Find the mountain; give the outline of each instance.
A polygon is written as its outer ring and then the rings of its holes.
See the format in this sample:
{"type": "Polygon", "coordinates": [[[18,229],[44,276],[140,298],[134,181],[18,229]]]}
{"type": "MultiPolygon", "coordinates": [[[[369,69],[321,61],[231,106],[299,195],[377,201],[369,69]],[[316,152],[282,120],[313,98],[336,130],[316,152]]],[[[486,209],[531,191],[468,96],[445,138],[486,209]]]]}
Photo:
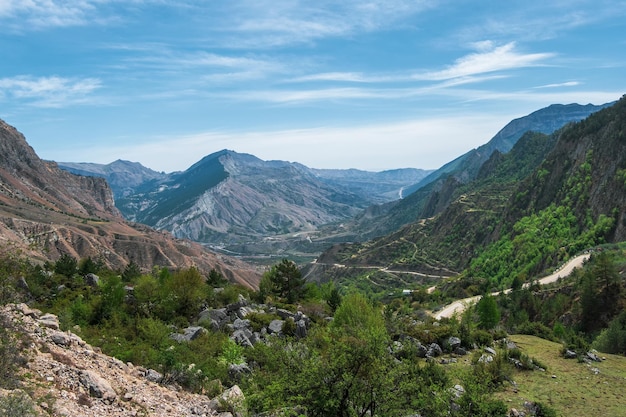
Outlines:
{"type": "MultiPolygon", "coordinates": [[[[116,195],[116,205],[127,219],[170,231],[177,236],[239,253],[271,253],[282,252],[288,249],[307,254],[318,253],[327,244],[319,240],[319,228],[324,225],[337,223],[350,218],[369,206],[399,198],[402,189],[426,176],[430,171],[414,169],[402,169],[379,172],[355,170],[326,170],[312,169],[300,164],[281,161],[264,161],[251,155],[224,150],[207,156],[185,171],[168,174],[158,173],[135,163],[120,161],[107,165],[80,163],[60,163],[61,167],[75,173],[105,177],[110,183],[116,195]]],[[[329,229],[331,238],[337,238],[337,232],[329,229]]]]}
{"type": "Polygon", "coordinates": [[[169,234],[156,231],[146,226],[125,221],[116,207],[110,187],[104,179],[90,176],[77,176],[59,168],[56,163],[41,160],[27,143],[23,135],[3,121],[0,121],[0,239],[4,242],[2,250],[19,250],[33,259],[41,261],[55,260],[64,253],[79,258],[90,257],[101,260],[109,267],[121,269],[132,260],[144,269],[150,269],[155,265],[177,268],[195,266],[207,272],[215,267],[230,279],[248,286],[256,286],[260,276],[253,268],[239,261],[211,253],[198,244],[173,238],[169,234]]]}
{"type": "Polygon", "coordinates": [[[139,163],[122,160],[118,160],[108,164],[62,162],[58,162],[58,166],[62,169],[77,175],[86,176],[92,176],[105,178],[113,191],[114,197],[116,200],[127,196],[134,193],[135,188],[146,182],[154,180],[161,180],[166,178],[167,174],[155,171],[145,167],[139,163]]]}
{"type": "Polygon", "coordinates": [[[456,188],[475,179],[484,163],[496,152],[503,154],[508,152],[527,131],[550,134],[570,123],[579,121],[599,110],[612,104],[608,103],[600,106],[589,104],[585,105],[573,104],[564,105],[556,104],[536,111],[526,116],[511,121],[503,128],[487,143],[456,158],[430,174],[419,182],[403,189],[403,199],[380,208],[378,215],[358,217],[354,223],[345,226],[354,233],[371,238],[387,234],[418,219],[431,217],[439,213],[449,205],[458,194],[456,188]]]}
{"type": "MultiPolygon", "coordinates": [[[[456,191],[443,198],[452,202],[442,205],[432,217],[419,219],[390,234],[361,244],[339,245],[324,253],[307,272],[308,276],[324,280],[346,275],[346,267],[359,268],[351,273],[358,275],[366,268],[370,271],[367,276],[372,280],[373,266],[385,271],[403,271],[434,276],[454,275],[465,271],[468,277],[480,278],[482,285],[497,287],[509,285],[515,276],[531,277],[580,251],[604,242],[617,242],[626,239],[626,95],[615,104],[598,111],[581,121],[567,126],[551,135],[529,132],[522,136],[509,153],[504,154],[497,151],[481,166],[474,180],[464,183],[453,176],[447,178],[449,188],[456,191]]],[[[395,279],[396,285],[407,285],[407,281],[395,279]]],[[[395,280],[385,273],[385,279],[395,280]]]]}

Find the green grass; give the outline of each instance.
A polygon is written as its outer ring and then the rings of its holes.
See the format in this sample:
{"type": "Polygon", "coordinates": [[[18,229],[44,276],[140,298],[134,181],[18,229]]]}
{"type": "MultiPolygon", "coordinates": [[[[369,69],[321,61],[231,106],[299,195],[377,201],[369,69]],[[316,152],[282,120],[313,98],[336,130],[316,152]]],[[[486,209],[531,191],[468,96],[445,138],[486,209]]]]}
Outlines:
{"type": "Polygon", "coordinates": [[[517,393],[510,385],[496,395],[511,407],[522,411],[524,401],[540,402],[554,408],[560,416],[600,416],[613,417],[626,416],[626,402],[624,395],[626,391],[626,357],[607,354],[598,355],[607,359],[599,363],[585,364],[573,359],[565,360],[560,355],[561,345],[534,336],[524,335],[513,335],[509,338],[516,343],[523,353],[538,359],[548,367],[547,372],[515,372],[513,377],[517,385],[517,393]],[[594,374],[592,368],[597,368],[600,373],[594,374]]]}

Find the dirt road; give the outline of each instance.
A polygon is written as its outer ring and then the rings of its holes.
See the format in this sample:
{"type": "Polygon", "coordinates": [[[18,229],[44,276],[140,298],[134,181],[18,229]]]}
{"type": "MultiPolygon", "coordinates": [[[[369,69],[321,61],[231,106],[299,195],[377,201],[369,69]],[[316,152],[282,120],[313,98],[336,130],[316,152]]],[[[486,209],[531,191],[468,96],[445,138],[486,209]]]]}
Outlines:
{"type": "MultiPolygon", "coordinates": [[[[555,282],[559,279],[568,276],[576,268],[582,267],[583,262],[589,259],[590,255],[588,254],[583,254],[571,259],[561,268],[552,274],[538,280],[539,285],[543,285],[555,282]]],[[[434,317],[438,320],[442,318],[449,318],[456,314],[460,314],[469,306],[479,301],[482,296],[480,295],[458,300],[453,302],[434,314],[434,317]]],[[[512,289],[508,289],[503,292],[508,294],[512,289]]],[[[524,288],[528,287],[531,283],[525,283],[524,288]]],[[[491,295],[498,295],[502,292],[495,292],[491,295]]]]}

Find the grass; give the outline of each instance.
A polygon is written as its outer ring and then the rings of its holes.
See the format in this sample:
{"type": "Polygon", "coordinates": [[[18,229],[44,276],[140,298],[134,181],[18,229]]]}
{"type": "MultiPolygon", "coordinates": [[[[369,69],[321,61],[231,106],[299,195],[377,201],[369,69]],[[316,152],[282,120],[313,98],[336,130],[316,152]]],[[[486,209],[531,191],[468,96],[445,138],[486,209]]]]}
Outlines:
{"type": "Polygon", "coordinates": [[[626,416],[626,400],[624,396],[626,389],[626,357],[616,355],[598,354],[607,360],[589,365],[573,359],[565,360],[560,355],[561,345],[534,336],[522,335],[513,335],[509,338],[514,341],[523,353],[536,358],[547,366],[547,371],[515,372],[513,376],[517,386],[517,393],[511,385],[496,394],[511,408],[524,409],[523,405],[524,401],[540,402],[556,409],[559,416],[598,416],[613,417],[626,416]],[[595,367],[599,372],[594,372],[595,367]]]}

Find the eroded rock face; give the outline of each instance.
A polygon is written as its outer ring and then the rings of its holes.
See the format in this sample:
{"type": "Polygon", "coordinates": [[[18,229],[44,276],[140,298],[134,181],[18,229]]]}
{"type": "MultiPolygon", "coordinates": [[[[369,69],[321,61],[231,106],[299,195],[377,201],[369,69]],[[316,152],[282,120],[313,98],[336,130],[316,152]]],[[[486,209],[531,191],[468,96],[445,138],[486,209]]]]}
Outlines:
{"type": "MultiPolygon", "coordinates": [[[[152,370],[147,370],[105,355],[75,334],[54,329],[50,324],[58,324],[58,318],[50,314],[43,315],[40,311],[32,309],[24,304],[0,306],[0,319],[29,340],[28,359],[25,363],[26,371],[33,377],[27,380],[25,390],[34,398],[48,397],[53,401],[33,402],[39,414],[70,417],[135,416],[164,417],[177,416],[185,417],[217,416],[226,411],[220,408],[226,402],[236,410],[243,404],[243,392],[235,386],[225,391],[219,400],[166,387],[153,382],[162,379],[162,375],[152,370]]],[[[247,372],[243,367],[240,372],[247,372]]]]}

